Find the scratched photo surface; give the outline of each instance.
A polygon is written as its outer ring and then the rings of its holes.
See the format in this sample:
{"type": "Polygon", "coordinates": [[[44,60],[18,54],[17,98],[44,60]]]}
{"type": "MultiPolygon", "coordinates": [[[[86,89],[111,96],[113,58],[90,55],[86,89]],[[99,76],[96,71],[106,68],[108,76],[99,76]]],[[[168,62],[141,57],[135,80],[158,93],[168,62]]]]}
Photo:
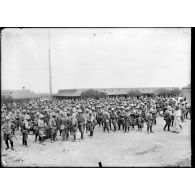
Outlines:
{"type": "Polygon", "coordinates": [[[6,28],[1,30],[1,166],[6,167],[191,167],[191,28],[186,28],[6,28]]]}

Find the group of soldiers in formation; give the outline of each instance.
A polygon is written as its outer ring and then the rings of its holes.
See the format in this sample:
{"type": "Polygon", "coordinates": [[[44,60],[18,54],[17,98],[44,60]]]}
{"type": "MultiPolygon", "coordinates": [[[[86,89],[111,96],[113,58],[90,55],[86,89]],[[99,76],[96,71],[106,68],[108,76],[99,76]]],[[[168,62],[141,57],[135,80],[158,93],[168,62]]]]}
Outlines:
{"type": "Polygon", "coordinates": [[[80,140],[84,139],[84,134],[87,133],[92,138],[96,125],[103,128],[103,132],[117,131],[120,130],[127,133],[133,130],[142,131],[145,122],[147,127],[147,133],[153,133],[152,127],[156,124],[156,120],[157,116],[164,117],[165,123],[164,130],[170,131],[170,126],[173,126],[176,133],[182,128],[181,124],[188,116],[191,111],[189,103],[184,99],[179,100],[179,97],[144,97],[142,96],[138,98],[110,98],[94,99],[90,98],[86,99],[66,100],[49,99],[47,100],[35,100],[27,102],[8,104],[3,104],[1,107],[1,127],[4,139],[8,150],[10,141],[11,149],[13,149],[13,137],[17,139],[15,135],[15,131],[21,131],[22,139],[22,143],[24,146],[28,146],[28,135],[32,132],[34,136],[34,142],[43,143],[46,139],[50,139],[54,143],[60,136],[62,141],[70,140],[75,141],[77,140],[76,136],[78,130],[80,133],[80,140]]]}

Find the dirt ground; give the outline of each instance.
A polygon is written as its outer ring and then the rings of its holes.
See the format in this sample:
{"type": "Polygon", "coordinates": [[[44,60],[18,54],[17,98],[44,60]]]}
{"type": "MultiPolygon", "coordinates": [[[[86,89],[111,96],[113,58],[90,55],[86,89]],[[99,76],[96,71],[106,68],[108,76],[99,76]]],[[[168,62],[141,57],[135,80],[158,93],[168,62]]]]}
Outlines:
{"type": "MultiPolygon", "coordinates": [[[[131,131],[128,133],[124,133],[121,130],[116,132],[103,133],[103,129],[96,126],[93,139],[86,134],[84,136],[84,140],[77,140],[76,142],[72,142],[72,135],[70,141],[61,142],[61,137],[58,134],[58,141],[51,143],[50,140],[46,140],[43,144],[33,143],[34,139],[34,135],[29,135],[28,144],[29,142],[29,147],[19,146],[15,139],[13,137],[15,150],[5,150],[5,144],[2,139],[2,144],[1,161],[3,166],[8,167],[52,167],[98,167],[100,161],[103,167],[149,167],[165,167],[170,166],[187,167],[191,167],[191,120],[187,119],[182,124],[183,128],[179,134],[163,131],[163,127],[165,123],[162,117],[157,117],[157,125],[152,126],[154,133],[150,134],[146,134],[146,124],[144,124],[143,132],[131,131]]],[[[22,137],[19,132],[15,132],[19,142],[22,143],[22,137]]],[[[79,132],[76,138],[80,138],[79,132]]]]}

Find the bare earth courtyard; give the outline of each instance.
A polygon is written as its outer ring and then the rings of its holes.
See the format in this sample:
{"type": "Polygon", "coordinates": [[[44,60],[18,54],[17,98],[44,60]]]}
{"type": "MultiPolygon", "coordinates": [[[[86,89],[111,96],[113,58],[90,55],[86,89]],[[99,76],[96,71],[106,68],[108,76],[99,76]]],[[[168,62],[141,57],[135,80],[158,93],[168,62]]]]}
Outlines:
{"type": "MultiPolygon", "coordinates": [[[[146,134],[146,124],[144,124],[143,132],[131,131],[128,133],[124,133],[121,130],[116,132],[110,131],[110,133],[103,133],[103,129],[96,126],[93,139],[85,133],[83,141],[78,140],[75,142],[68,141],[62,142],[60,137],[58,134],[58,141],[51,143],[50,140],[46,140],[44,144],[34,143],[34,135],[29,135],[28,143],[30,147],[19,146],[14,137],[14,151],[9,150],[5,151],[5,144],[2,138],[2,152],[1,161],[3,166],[8,167],[48,167],[98,167],[100,161],[103,167],[147,167],[175,166],[184,167],[191,167],[191,120],[187,119],[182,124],[183,128],[179,134],[176,134],[172,132],[165,132],[163,129],[165,123],[162,117],[157,117],[157,125],[152,126],[155,133],[151,134],[146,134]]],[[[19,132],[15,132],[19,142],[22,143],[22,137],[19,132]]],[[[76,139],[80,138],[79,132],[76,139]]],[[[137,131],[137,126],[135,128],[137,131]]]]}

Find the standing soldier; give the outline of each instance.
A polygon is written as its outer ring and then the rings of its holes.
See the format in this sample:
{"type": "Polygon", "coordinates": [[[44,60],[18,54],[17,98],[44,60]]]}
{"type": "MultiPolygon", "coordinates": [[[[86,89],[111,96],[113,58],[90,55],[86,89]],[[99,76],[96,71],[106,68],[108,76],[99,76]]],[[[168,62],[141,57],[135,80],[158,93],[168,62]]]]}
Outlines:
{"type": "Polygon", "coordinates": [[[115,133],[116,131],[116,127],[117,119],[117,115],[115,111],[114,112],[114,108],[112,108],[111,111],[110,117],[112,125],[113,125],[114,129],[115,133]]]}
{"type": "Polygon", "coordinates": [[[54,141],[58,141],[57,140],[58,129],[60,132],[60,118],[61,118],[60,114],[60,110],[58,108],[55,113],[55,114],[56,128],[54,134],[54,141]]]}
{"type": "MultiPolygon", "coordinates": [[[[76,136],[78,125],[76,115],[77,117],[76,113],[73,113],[71,117],[70,116],[71,122],[70,131],[73,136],[73,141],[76,141],[76,136]]],[[[80,129],[81,131],[80,132],[82,132],[83,129],[82,128],[80,125],[80,129]]]]}
{"type": "Polygon", "coordinates": [[[85,119],[84,128],[86,133],[88,133],[87,120],[87,119],[89,116],[89,111],[88,107],[85,111],[85,113],[83,115],[85,119]]]}
{"type": "Polygon", "coordinates": [[[93,127],[94,117],[92,114],[92,111],[89,111],[89,114],[86,120],[87,120],[86,125],[87,132],[88,130],[90,132],[90,136],[93,136],[93,129],[94,131],[93,127]]]}
{"type": "MultiPolygon", "coordinates": [[[[120,131],[121,125],[123,126],[124,118],[125,115],[122,114],[122,111],[123,107],[120,107],[122,108],[118,111],[117,116],[118,114],[118,127],[120,131]]],[[[124,130],[124,129],[123,128],[123,130],[124,130]]]]}
{"type": "Polygon", "coordinates": [[[60,125],[60,129],[61,133],[59,134],[62,134],[62,141],[65,141],[66,129],[67,128],[66,125],[67,127],[66,122],[66,117],[65,113],[61,113],[62,117],[61,118],[60,125]]]}
{"type": "Polygon", "coordinates": [[[168,126],[168,131],[170,131],[170,127],[172,120],[172,113],[171,108],[168,108],[168,111],[165,112],[164,119],[166,122],[165,126],[164,126],[163,130],[166,131],[166,127],[168,126]]]}
{"type": "Polygon", "coordinates": [[[84,127],[85,119],[83,115],[82,114],[82,110],[79,109],[78,111],[78,115],[76,117],[77,122],[77,126],[81,134],[81,138],[79,139],[83,139],[84,127]]]}
{"type": "Polygon", "coordinates": [[[186,110],[183,102],[182,101],[181,110],[181,122],[185,122],[184,118],[185,120],[185,114],[186,110]]]}
{"type": "Polygon", "coordinates": [[[129,133],[130,123],[130,114],[128,106],[126,109],[125,116],[125,131],[123,132],[127,132],[128,131],[129,133]]]}
{"type": "Polygon", "coordinates": [[[152,109],[151,111],[150,109],[146,115],[147,131],[147,133],[153,133],[152,128],[153,121],[152,114],[152,109]]]}
{"type": "MultiPolygon", "coordinates": [[[[109,126],[110,130],[112,130],[112,126],[111,123],[112,125],[111,116],[109,119],[109,126]]],[[[111,115],[111,111],[112,112],[110,107],[108,110],[109,115],[111,115]]]]}
{"type": "MultiPolygon", "coordinates": [[[[69,138],[69,134],[72,127],[72,120],[71,115],[69,111],[67,111],[67,117],[65,123],[65,128],[66,140],[70,139],[69,138]]],[[[75,136],[75,141],[76,139],[76,134],[75,136]]]]}
{"type": "Polygon", "coordinates": [[[34,128],[33,126],[34,130],[35,138],[34,142],[36,142],[39,135],[38,121],[39,120],[38,115],[39,117],[39,113],[36,113],[36,115],[34,121],[34,128]]]}
{"type": "Polygon", "coordinates": [[[93,106],[92,110],[92,114],[93,120],[92,127],[94,131],[96,124],[97,126],[97,119],[96,121],[97,115],[95,108],[93,106]]]}
{"type": "Polygon", "coordinates": [[[38,123],[39,135],[39,139],[40,143],[44,143],[43,142],[44,131],[45,123],[43,119],[45,117],[41,114],[40,113],[38,123]]]}
{"type": "Polygon", "coordinates": [[[11,122],[9,117],[7,116],[6,115],[6,119],[5,123],[1,126],[1,128],[3,132],[4,141],[5,141],[7,147],[6,150],[10,149],[9,148],[9,142],[7,141],[10,141],[11,149],[14,150],[13,146],[13,142],[12,137],[13,139],[13,132],[12,134],[13,130],[12,131],[13,127],[13,124],[11,122]]]}
{"type": "Polygon", "coordinates": [[[130,117],[130,122],[131,130],[134,130],[134,114],[131,110],[130,117]]]}
{"type": "Polygon", "coordinates": [[[64,121],[63,113],[64,112],[60,111],[57,122],[58,125],[56,126],[59,126],[60,135],[61,137],[62,132],[64,129],[64,123],[63,125],[64,121]]]}
{"type": "Polygon", "coordinates": [[[153,109],[152,112],[153,124],[156,124],[157,113],[155,109],[153,109]]]}
{"type": "Polygon", "coordinates": [[[20,124],[19,119],[20,121],[20,115],[19,110],[17,110],[15,118],[16,129],[18,132],[20,124]]]}
{"type": "Polygon", "coordinates": [[[102,124],[103,127],[103,113],[100,106],[99,107],[96,117],[97,121],[97,123],[99,124],[99,128],[102,124]]]}
{"type": "Polygon", "coordinates": [[[107,113],[107,109],[103,114],[103,127],[104,133],[107,128],[107,130],[109,134],[109,122],[110,116],[108,112],[107,113]]]}
{"type": "Polygon", "coordinates": [[[138,129],[141,133],[142,131],[143,126],[144,128],[144,119],[142,115],[140,114],[139,113],[138,120],[138,129]]]}
{"type": "Polygon", "coordinates": [[[51,135],[51,142],[53,143],[55,140],[55,134],[57,126],[56,120],[55,119],[56,115],[53,113],[51,116],[50,120],[49,121],[50,130],[52,131],[50,131],[51,135]]]}
{"type": "Polygon", "coordinates": [[[27,115],[26,116],[23,123],[24,124],[22,130],[22,136],[23,134],[22,142],[23,146],[27,146],[28,135],[29,133],[30,127],[29,123],[30,117],[31,116],[27,115]]]}
{"type": "Polygon", "coordinates": [[[189,107],[187,101],[185,104],[185,118],[188,119],[189,107]]]}

